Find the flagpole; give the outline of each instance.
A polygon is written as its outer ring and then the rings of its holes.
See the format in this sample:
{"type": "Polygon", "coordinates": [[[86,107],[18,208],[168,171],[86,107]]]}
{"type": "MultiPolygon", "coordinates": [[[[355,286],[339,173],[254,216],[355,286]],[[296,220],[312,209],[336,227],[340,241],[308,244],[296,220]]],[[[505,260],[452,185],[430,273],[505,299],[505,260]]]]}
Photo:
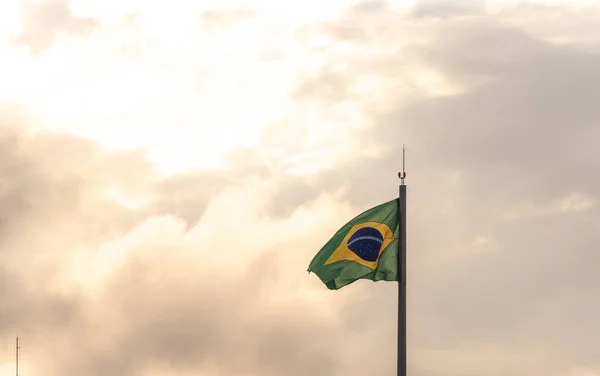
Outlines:
{"type": "Polygon", "coordinates": [[[19,376],[19,348],[20,350],[19,343],[19,339],[20,338],[16,337],[16,376],[19,376]]]}
{"type": "Polygon", "coordinates": [[[398,317],[397,372],[397,376],[407,376],[406,357],[407,353],[406,344],[407,335],[406,330],[406,280],[407,275],[406,270],[406,200],[407,192],[404,180],[406,176],[405,169],[405,154],[406,148],[403,147],[402,172],[398,174],[401,182],[399,186],[399,223],[398,262],[398,317]]]}

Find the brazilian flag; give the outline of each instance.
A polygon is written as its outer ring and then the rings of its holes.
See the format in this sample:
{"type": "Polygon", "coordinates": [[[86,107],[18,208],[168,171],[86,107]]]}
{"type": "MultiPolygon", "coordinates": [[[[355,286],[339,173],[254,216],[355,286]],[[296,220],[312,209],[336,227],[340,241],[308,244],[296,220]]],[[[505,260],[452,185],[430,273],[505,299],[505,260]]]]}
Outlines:
{"type": "Polygon", "coordinates": [[[342,227],[337,232],[314,257],[309,266],[308,272],[314,272],[329,289],[336,290],[360,279],[366,279],[374,281],[398,281],[398,198],[370,209],[360,214],[342,227]]]}

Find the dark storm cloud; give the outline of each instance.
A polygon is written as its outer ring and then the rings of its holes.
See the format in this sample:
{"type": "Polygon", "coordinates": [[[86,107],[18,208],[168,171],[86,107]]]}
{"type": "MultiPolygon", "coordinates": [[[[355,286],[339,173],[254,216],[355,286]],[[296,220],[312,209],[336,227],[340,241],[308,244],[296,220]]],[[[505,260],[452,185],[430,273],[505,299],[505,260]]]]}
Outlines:
{"type": "Polygon", "coordinates": [[[38,53],[43,51],[50,47],[53,43],[57,34],[63,32],[75,35],[84,35],[88,34],[99,25],[96,19],[85,17],[78,17],[74,15],[69,7],[68,1],[64,0],[49,0],[36,2],[28,0],[21,0],[21,13],[22,31],[16,40],[19,44],[25,45],[30,48],[33,53],[38,53]]]}

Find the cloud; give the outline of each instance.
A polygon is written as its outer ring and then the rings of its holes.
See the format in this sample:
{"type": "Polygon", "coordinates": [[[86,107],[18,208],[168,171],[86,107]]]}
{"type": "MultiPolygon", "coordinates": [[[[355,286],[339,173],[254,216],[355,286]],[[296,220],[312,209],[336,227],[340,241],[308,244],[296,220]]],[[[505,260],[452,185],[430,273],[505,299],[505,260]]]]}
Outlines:
{"type": "Polygon", "coordinates": [[[483,14],[485,10],[485,0],[471,0],[459,2],[446,0],[419,0],[412,8],[412,15],[415,17],[442,17],[468,15],[479,14],[483,14]]]}
{"type": "Polygon", "coordinates": [[[108,198],[109,190],[116,187],[125,192],[139,189],[150,180],[151,168],[136,152],[107,153],[92,142],[66,135],[54,134],[26,136],[13,129],[2,129],[2,166],[4,178],[0,195],[3,249],[12,249],[12,254],[5,255],[8,259],[26,257],[41,246],[50,254],[61,249],[101,242],[128,231],[141,217],[143,213],[130,210],[108,198]],[[63,231],[68,232],[69,236],[64,236],[63,231]],[[20,236],[27,232],[27,237],[20,236]]]}
{"type": "MultiPolygon", "coordinates": [[[[364,146],[385,146],[382,156],[339,164],[313,177],[310,183],[290,184],[285,195],[310,200],[321,189],[347,188],[343,194],[358,211],[394,195],[395,174],[401,163],[401,142],[409,145],[410,224],[411,298],[412,367],[426,375],[499,373],[561,375],[576,367],[599,367],[593,351],[596,336],[593,319],[600,311],[593,298],[600,286],[592,267],[597,264],[595,220],[599,214],[593,204],[598,198],[599,179],[590,171],[596,171],[595,142],[598,132],[598,109],[593,102],[599,88],[597,69],[600,51],[569,44],[557,45],[488,16],[466,20],[449,20],[430,27],[428,43],[410,45],[399,53],[454,79],[468,90],[456,95],[392,97],[387,113],[371,112],[372,126],[358,133],[364,146]],[[506,218],[507,211],[524,209],[529,205],[540,208],[539,217],[506,218]],[[487,252],[469,252],[478,239],[489,239],[481,245],[487,252]],[[440,366],[427,365],[432,356],[440,366]]],[[[379,64],[381,56],[376,54],[365,58],[344,56],[347,70],[335,74],[336,87],[346,87],[365,73],[359,67],[379,64]]],[[[313,85],[303,91],[321,105],[347,99],[347,90],[313,85]]],[[[355,21],[366,33],[385,24],[385,17],[355,21]]],[[[374,285],[372,304],[389,298],[389,290],[374,285]]],[[[381,69],[381,77],[393,77],[399,68],[381,69]]],[[[343,56],[332,53],[331,60],[343,56]]]]}
{"type": "Polygon", "coordinates": [[[277,375],[283,372],[290,375],[313,374],[330,374],[334,364],[330,354],[324,350],[333,327],[309,312],[299,318],[294,312],[302,307],[300,302],[286,306],[268,304],[269,298],[262,293],[270,288],[271,272],[277,269],[269,257],[250,264],[251,273],[238,273],[232,278],[223,273],[210,272],[205,266],[197,265],[202,272],[193,275],[190,268],[180,264],[171,265],[162,257],[163,262],[142,263],[131,262],[116,274],[102,302],[105,307],[103,328],[108,329],[106,347],[98,346],[97,334],[93,333],[93,340],[86,344],[92,348],[77,359],[68,358],[67,370],[101,375],[109,371],[115,374],[130,374],[146,367],[151,368],[164,363],[170,364],[173,371],[187,371],[217,367],[220,373],[236,374],[249,371],[253,374],[277,375]],[[131,349],[125,353],[110,350],[115,347],[131,349]]]}
{"type": "Polygon", "coordinates": [[[253,11],[247,10],[232,10],[228,11],[222,10],[215,10],[211,11],[206,11],[201,14],[201,26],[205,28],[215,30],[224,27],[228,27],[234,24],[251,18],[255,15],[253,11]]]}
{"type": "Polygon", "coordinates": [[[257,181],[250,159],[231,156],[239,181],[233,181],[213,173],[198,173],[163,179],[157,178],[143,154],[105,150],[89,140],[55,133],[23,132],[15,125],[19,117],[9,113],[4,116],[3,143],[2,228],[0,290],[2,294],[0,334],[5,341],[19,333],[28,357],[23,358],[23,370],[32,373],[59,374],[73,372],[97,375],[108,373],[124,375],[166,367],[172,371],[217,370],[231,374],[250,373],[269,375],[332,374],[337,362],[330,349],[332,340],[345,330],[344,315],[334,315],[349,294],[326,297],[317,279],[307,275],[305,269],[319,240],[306,241],[307,235],[325,237],[337,224],[327,223],[333,212],[348,211],[326,195],[307,208],[296,211],[284,221],[262,217],[262,209],[269,201],[275,186],[257,181]],[[110,195],[117,186],[121,196],[110,195]],[[138,199],[136,206],[124,198],[138,199]],[[125,355],[118,349],[129,348],[125,355]]]}
{"type": "Polygon", "coordinates": [[[3,267],[0,271],[0,294],[2,298],[0,305],[0,337],[5,338],[12,337],[20,332],[15,328],[21,328],[20,333],[29,336],[33,336],[50,328],[54,328],[58,330],[69,328],[72,324],[74,319],[80,314],[77,296],[68,296],[58,293],[46,291],[41,291],[37,288],[24,282],[16,272],[9,272],[3,267]]]}
{"type": "MultiPolygon", "coordinates": [[[[51,360],[57,372],[75,372],[98,375],[108,372],[125,375],[167,366],[173,372],[218,369],[218,373],[237,374],[244,372],[268,375],[331,374],[337,367],[336,353],[331,350],[332,341],[340,343],[341,333],[346,331],[344,315],[336,313],[348,297],[348,293],[326,298],[327,290],[321,290],[320,299],[306,295],[320,286],[319,282],[297,266],[308,262],[316,245],[306,247],[307,241],[299,242],[309,234],[326,234],[332,226],[322,224],[333,210],[339,210],[331,200],[325,197],[315,204],[322,216],[315,215],[314,209],[296,212],[285,224],[262,219],[253,215],[261,205],[261,189],[255,191],[250,202],[245,196],[246,188],[239,188],[214,200],[199,225],[185,234],[163,230],[173,223],[166,216],[154,225],[143,224],[131,233],[138,232],[137,241],[127,241],[126,256],[123,263],[114,266],[94,295],[84,294],[74,317],[58,316],[69,321],[69,325],[60,326],[54,322],[47,322],[35,331],[21,316],[12,326],[28,329],[28,349],[40,364],[48,364],[51,360]],[[68,352],[46,349],[52,343],[57,350],[67,338],[78,338],[78,347],[68,352]],[[59,339],[48,338],[41,332],[60,329],[62,334],[59,339]],[[238,205],[248,201],[246,207],[238,205]]],[[[71,303],[81,296],[72,293],[64,299],[71,303]]],[[[38,371],[54,372],[39,365],[38,371]]],[[[37,314],[46,315],[47,310],[37,309],[37,314]]],[[[22,308],[32,310],[31,303],[22,308]]]]}
{"type": "Polygon", "coordinates": [[[388,9],[388,5],[386,1],[378,0],[368,0],[370,1],[365,1],[357,3],[351,7],[351,12],[361,13],[380,12],[388,9]]]}
{"type": "Polygon", "coordinates": [[[313,255],[336,229],[358,212],[396,195],[403,142],[408,145],[409,223],[409,368],[414,375],[594,375],[600,368],[597,358],[598,277],[598,181],[596,177],[598,67],[600,53],[595,46],[553,42],[499,16],[482,14],[433,20],[363,5],[344,14],[345,19],[304,28],[333,42],[320,69],[306,72],[293,97],[298,106],[292,115],[265,128],[258,147],[236,151],[222,170],[195,171],[162,179],[143,153],[107,150],[88,140],[60,134],[27,135],[18,119],[7,113],[0,121],[12,124],[1,136],[0,235],[0,334],[6,342],[17,330],[24,335],[28,355],[23,364],[28,374],[151,374],[280,375],[383,375],[395,372],[396,285],[361,282],[332,294],[304,270],[313,255]],[[429,71],[444,79],[425,85],[415,77],[429,71]],[[312,173],[297,172],[317,158],[327,161],[312,173]],[[453,92],[432,90],[450,83],[461,88],[453,92]],[[332,25],[361,32],[338,33],[332,25]]]}
{"type": "Polygon", "coordinates": [[[95,19],[87,17],[79,17],[73,14],[67,0],[48,0],[38,1],[22,0],[21,19],[22,17],[22,30],[16,40],[19,44],[25,45],[30,48],[33,53],[39,53],[49,48],[61,33],[65,33],[75,35],[85,35],[89,33],[99,25],[95,19]]]}

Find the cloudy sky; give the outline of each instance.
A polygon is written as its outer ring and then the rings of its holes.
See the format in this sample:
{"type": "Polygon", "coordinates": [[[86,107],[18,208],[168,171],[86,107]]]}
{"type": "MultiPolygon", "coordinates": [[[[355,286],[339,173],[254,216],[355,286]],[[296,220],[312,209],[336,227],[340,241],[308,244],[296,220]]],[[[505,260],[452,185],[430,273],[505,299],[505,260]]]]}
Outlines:
{"type": "Polygon", "coordinates": [[[0,13],[0,376],[14,375],[14,338],[22,338],[21,375],[158,376],[168,375],[237,376],[386,376],[395,374],[396,284],[361,281],[339,291],[328,291],[315,276],[305,273],[311,258],[339,227],[359,212],[396,196],[402,144],[408,145],[409,375],[414,376],[600,376],[600,207],[600,105],[600,3],[591,1],[309,0],[286,3],[278,0],[187,1],[129,0],[1,0],[0,13]]]}

